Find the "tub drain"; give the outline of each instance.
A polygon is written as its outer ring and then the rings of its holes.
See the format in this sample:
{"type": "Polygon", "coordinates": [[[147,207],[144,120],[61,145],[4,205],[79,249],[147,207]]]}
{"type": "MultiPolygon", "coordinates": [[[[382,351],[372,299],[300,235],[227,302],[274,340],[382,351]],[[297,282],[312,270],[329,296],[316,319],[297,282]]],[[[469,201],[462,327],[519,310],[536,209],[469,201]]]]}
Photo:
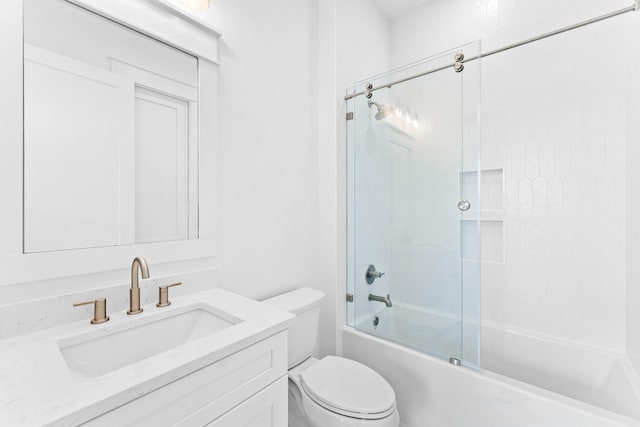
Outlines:
{"type": "Polygon", "coordinates": [[[377,327],[379,324],[379,317],[377,316],[376,315],[373,319],[373,324],[374,328],[378,328],[377,327]]]}

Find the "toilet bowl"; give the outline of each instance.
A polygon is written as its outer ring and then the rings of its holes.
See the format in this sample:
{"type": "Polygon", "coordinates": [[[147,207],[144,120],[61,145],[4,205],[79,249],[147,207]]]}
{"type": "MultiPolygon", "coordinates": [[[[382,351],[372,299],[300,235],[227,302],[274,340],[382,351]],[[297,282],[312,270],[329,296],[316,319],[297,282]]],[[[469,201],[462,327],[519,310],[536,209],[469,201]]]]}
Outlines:
{"type": "MultiPolygon", "coordinates": [[[[332,356],[328,356],[320,360],[311,358],[289,371],[289,406],[295,408],[296,413],[306,416],[307,427],[348,427],[355,426],[396,427],[400,424],[395,404],[395,394],[389,384],[379,374],[362,364],[348,359],[332,356]]],[[[296,425],[290,422],[289,427],[306,427],[305,424],[296,425]]]]}
{"type": "Polygon", "coordinates": [[[324,296],[322,292],[309,288],[303,288],[268,299],[263,302],[296,315],[296,319],[289,330],[289,427],[399,427],[399,419],[393,389],[383,377],[372,369],[356,361],[336,356],[327,356],[320,360],[310,357],[316,344],[319,316],[319,306],[324,296]]]}

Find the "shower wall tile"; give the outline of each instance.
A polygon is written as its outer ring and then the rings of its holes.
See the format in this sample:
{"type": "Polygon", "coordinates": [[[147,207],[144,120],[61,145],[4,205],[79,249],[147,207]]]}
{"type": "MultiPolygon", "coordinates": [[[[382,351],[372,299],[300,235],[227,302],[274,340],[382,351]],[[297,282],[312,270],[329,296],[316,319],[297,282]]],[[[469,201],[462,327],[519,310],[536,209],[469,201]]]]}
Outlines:
{"type": "Polygon", "coordinates": [[[563,209],[563,181],[561,177],[553,176],[548,179],[547,184],[547,213],[549,217],[557,217],[562,215],[563,209]]]}
{"type": "Polygon", "coordinates": [[[546,216],[548,212],[547,207],[547,197],[548,193],[547,186],[547,180],[542,177],[537,177],[533,179],[532,186],[532,211],[534,216],[546,216]]]}
{"type": "Polygon", "coordinates": [[[505,189],[505,211],[506,215],[517,215],[518,209],[518,181],[514,178],[510,178],[506,180],[505,189]]]}
{"type": "Polygon", "coordinates": [[[532,183],[529,178],[520,178],[518,182],[517,196],[518,204],[518,215],[525,216],[531,216],[533,209],[533,194],[532,183]]]}
{"type": "Polygon", "coordinates": [[[539,163],[540,171],[539,175],[547,179],[551,178],[555,173],[555,145],[553,140],[550,135],[545,135],[543,140],[540,145],[539,158],[539,163]]]}
{"type": "Polygon", "coordinates": [[[526,150],[522,142],[514,142],[512,149],[510,151],[510,172],[513,177],[522,177],[526,175],[526,150]]]}
{"type": "Polygon", "coordinates": [[[504,171],[500,168],[495,170],[482,170],[481,196],[482,198],[481,207],[482,211],[489,212],[504,211],[504,171]]]}
{"type": "MultiPolygon", "coordinates": [[[[482,169],[502,170],[502,217],[483,218],[482,225],[482,319],[514,328],[617,350],[625,348],[626,270],[625,260],[627,187],[626,178],[626,130],[629,125],[628,96],[625,87],[627,77],[633,69],[625,66],[626,51],[624,20],[629,17],[609,20],[485,58],[482,63],[481,150],[482,169]]],[[[482,39],[482,50],[486,51],[626,6],[628,1],[569,0],[565,1],[515,2],[511,0],[436,0],[392,23],[391,66],[398,66],[472,40],[482,39]]],[[[495,206],[496,197],[492,185],[483,175],[481,208],[495,206]]]]}
{"type": "Polygon", "coordinates": [[[555,175],[559,177],[566,177],[570,175],[571,171],[571,151],[569,143],[565,140],[561,140],[556,143],[555,155],[554,159],[555,175]]]}
{"type": "MultiPolygon", "coordinates": [[[[506,75],[499,63],[501,58],[491,58],[485,62],[485,81],[492,82],[496,91],[484,90],[484,96],[492,99],[492,104],[504,103],[505,108],[494,113],[521,130],[521,142],[502,142],[500,147],[512,156],[506,169],[505,265],[483,270],[483,313],[485,318],[514,327],[606,347],[621,349],[624,345],[624,276],[624,220],[625,198],[624,154],[625,150],[624,117],[617,105],[624,104],[625,94],[623,88],[616,84],[616,71],[609,69],[607,79],[597,76],[602,70],[589,64],[598,62],[599,52],[582,60],[580,79],[589,80],[587,93],[580,94],[576,83],[530,61],[531,70],[518,70],[518,79],[540,80],[533,73],[534,68],[550,88],[538,94],[524,84],[517,92],[531,105],[523,107],[526,115],[511,112],[520,108],[513,93],[498,92],[501,81],[515,78],[506,75]]],[[[564,44],[555,42],[546,47],[553,52],[564,44]]],[[[483,145],[492,144],[496,137],[494,128],[491,140],[483,138],[483,145]]],[[[611,26],[599,32],[614,31],[611,26]]],[[[519,56],[522,52],[513,52],[511,56],[519,56]]],[[[490,154],[483,151],[484,158],[490,154]]]]}
{"type": "Polygon", "coordinates": [[[526,163],[525,170],[525,176],[531,179],[538,177],[540,174],[540,155],[538,141],[534,140],[528,140],[526,144],[525,159],[526,163]]]}

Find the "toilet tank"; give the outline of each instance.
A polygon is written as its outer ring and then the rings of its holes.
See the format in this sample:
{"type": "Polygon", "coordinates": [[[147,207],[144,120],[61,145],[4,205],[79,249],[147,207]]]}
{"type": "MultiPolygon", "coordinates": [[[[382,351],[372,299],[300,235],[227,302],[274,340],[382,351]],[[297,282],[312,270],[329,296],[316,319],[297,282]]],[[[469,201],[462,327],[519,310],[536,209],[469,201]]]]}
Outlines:
{"type": "Polygon", "coordinates": [[[322,292],[312,288],[300,288],[265,300],[262,302],[276,308],[295,314],[296,317],[288,332],[288,360],[289,368],[292,368],[311,356],[316,345],[319,327],[319,319],[320,305],[325,294],[322,292]]]}

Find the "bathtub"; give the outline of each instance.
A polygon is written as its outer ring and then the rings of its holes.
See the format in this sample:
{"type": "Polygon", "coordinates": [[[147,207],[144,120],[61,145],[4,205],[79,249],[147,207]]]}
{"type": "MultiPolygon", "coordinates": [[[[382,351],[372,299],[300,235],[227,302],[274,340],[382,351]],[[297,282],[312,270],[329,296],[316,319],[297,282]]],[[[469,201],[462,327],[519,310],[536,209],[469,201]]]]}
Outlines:
{"type": "MultiPolygon", "coordinates": [[[[634,369],[624,355],[572,343],[568,343],[485,324],[482,329],[481,369],[477,370],[454,366],[443,360],[371,335],[347,326],[342,329],[343,355],[366,364],[381,373],[394,388],[403,425],[409,427],[583,427],[640,426],[640,381],[634,369]]],[[[379,313],[378,329],[388,325],[401,325],[413,316],[418,321],[430,317],[400,303],[379,313]]],[[[455,328],[450,319],[441,319],[440,326],[455,328]]]]}

